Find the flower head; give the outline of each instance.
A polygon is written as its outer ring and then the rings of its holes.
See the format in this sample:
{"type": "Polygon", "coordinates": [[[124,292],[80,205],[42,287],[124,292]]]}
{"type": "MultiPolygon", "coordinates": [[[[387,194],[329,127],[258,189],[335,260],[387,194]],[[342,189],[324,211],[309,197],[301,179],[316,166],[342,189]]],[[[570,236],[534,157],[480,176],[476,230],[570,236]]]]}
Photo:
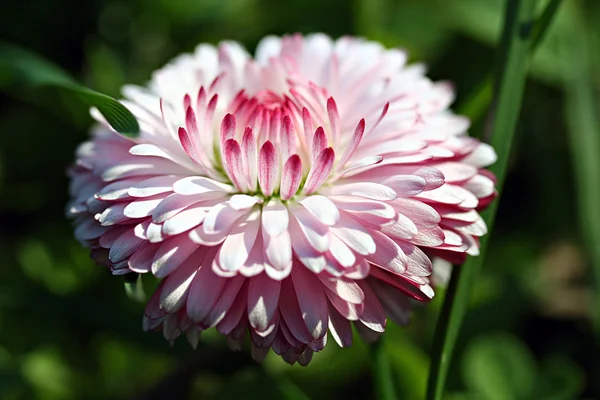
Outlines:
{"type": "Polygon", "coordinates": [[[477,211],[495,196],[492,174],[482,169],[496,160],[492,149],[465,134],[469,121],[448,111],[453,95],[450,85],[430,82],[420,65],[406,66],[405,52],[385,49],[377,43],[347,37],[334,41],[323,34],[306,36],[268,37],[262,40],[253,60],[239,44],[225,41],[218,46],[200,45],[193,54],[182,55],[154,74],[148,87],[125,86],[125,105],[138,117],[141,136],[132,140],[116,133],[95,113],[99,123],[92,140],[78,148],[76,166],[71,170],[73,199],[68,211],[76,220],[76,237],[91,248],[96,261],[107,265],[115,275],[133,272],[153,274],[162,280],[145,309],[144,328],[161,328],[169,341],[185,332],[195,346],[201,331],[215,326],[238,349],[246,332],[250,332],[253,356],[260,361],[271,348],[289,362],[306,364],[327,342],[327,331],[341,347],[352,344],[351,322],[367,340],[385,331],[386,317],[402,325],[408,322],[411,300],[428,301],[434,293],[429,283],[433,255],[457,261],[478,251],[478,239],[487,229],[477,211]]]}

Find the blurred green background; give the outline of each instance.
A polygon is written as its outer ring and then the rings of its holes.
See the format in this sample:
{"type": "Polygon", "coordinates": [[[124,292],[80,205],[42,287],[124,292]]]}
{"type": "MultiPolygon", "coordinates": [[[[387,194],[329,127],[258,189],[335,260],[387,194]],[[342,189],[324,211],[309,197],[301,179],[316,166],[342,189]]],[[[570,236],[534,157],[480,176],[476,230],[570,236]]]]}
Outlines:
{"type": "MultiPolygon", "coordinates": [[[[65,173],[77,144],[86,139],[91,120],[85,107],[73,96],[54,90],[23,90],[0,81],[0,179],[0,399],[84,399],[373,398],[368,349],[357,340],[351,349],[340,350],[333,342],[307,368],[287,366],[271,354],[260,368],[244,353],[231,353],[217,334],[206,333],[201,347],[194,352],[182,338],[171,347],[160,334],[141,332],[143,305],[127,299],[121,279],[94,265],[73,237],[70,223],[63,216],[68,184],[65,173]]],[[[598,121],[597,90],[600,86],[600,1],[566,0],[545,40],[533,58],[513,158],[484,272],[478,281],[450,372],[447,399],[522,400],[600,399],[600,337],[592,320],[599,311],[593,304],[593,253],[596,243],[589,237],[582,198],[599,187],[588,183],[596,171],[594,161],[582,165],[579,152],[587,150],[584,121],[598,121]]],[[[494,66],[494,48],[501,27],[504,1],[498,0],[125,0],[117,1],[32,0],[1,6],[0,38],[31,49],[60,65],[90,87],[116,97],[124,83],[144,84],[151,72],[177,54],[193,50],[195,44],[234,38],[252,50],[265,34],[321,31],[336,37],[345,34],[365,36],[410,51],[411,60],[426,62],[431,78],[449,80],[457,87],[457,105],[464,103],[494,66]]],[[[421,399],[425,390],[432,334],[443,297],[443,289],[429,306],[418,309],[408,330],[390,325],[385,341],[401,399],[421,399]]],[[[486,126],[482,116],[471,130],[476,134],[486,126]]]]}

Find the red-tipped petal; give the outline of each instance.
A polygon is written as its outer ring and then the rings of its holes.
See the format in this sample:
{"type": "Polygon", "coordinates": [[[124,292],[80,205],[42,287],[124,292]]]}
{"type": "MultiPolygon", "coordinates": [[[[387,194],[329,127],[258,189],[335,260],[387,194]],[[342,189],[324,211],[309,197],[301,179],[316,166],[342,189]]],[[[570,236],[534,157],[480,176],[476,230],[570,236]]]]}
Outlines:
{"type": "Polygon", "coordinates": [[[306,194],[310,194],[318,190],[328,177],[333,167],[335,158],[335,151],[330,147],[322,151],[317,158],[308,176],[304,187],[304,191],[306,194]]]}
{"type": "Polygon", "coordinates": [[[283,121],[280,138],[282,156],[284,160],[287,160],[291,155],[296,153],[296,140],[294,128],[292,121],[289,115],[286,115],[283,119],[283,121]]]}
{"type": "Polygon", "coordinates": [[[190,107],[191,105],[191,99],[189,95],[187,94],[186,94],[183,101],[184,109],[186,109],[190,107]]]}
{"type": "Polygon", "coordinates": [[[313,133],[313,124],[312,119],[310,115],[310,113],[306,107],[305,106],[302,110],[302,116],[304,132],[306,139],[310,142],[311,137],[313,133]]]}
{"type": "Polygon", "coordinates": [[[339,115],[338,111],[337,106],[332,96],[327,101],[327,111],[331,127],[333,138],[338,138],[339,120],[339,115]]]}
{"type": "Polygon", "coordinates": [[[222,147],[226,141],[235,137],[236,122],[236,118],[231,114],[227,114],[223,119],[220,129],[220,138],[222,147]]]}
{"type": "Polygon", "coordinates": [[[272,142],[268,141],[264,143],[259,152],[258,173],[258,180],[262,191],[265,196],[271,196],[274,190],[278,171],[276,150],[272,142]]]}
{"type": "Polygon", "coordinates": [[[351,139],[339,162],[340,167],[344,165],[352,156],[356,150],[363,136],[365,128],[365,122],[364,118],[359,121],[351,139]]]}
{"type": "Polygon", "coordinates": [[[323,128],[322,127],[318,127],[315,132],[313,136],[312,143],[312,160],[314,164],[317,158],[320,154],[327,146],[328,140],[327,142],[327,137],[323,128]]]}
{"type": "Polygon", "coordinates": [[[280,188],[281,200],[287,200],[294,196],[298,189],[302,180],[302,163],[300,157],[294,153],[286,162],[283,168],[283,171],[280,188]]]}
{"type": "Polygon", "coordinates": [[[197,109],[200,109],[205,107],[207,99],[207,95],[205,90],[203,86],[202,86],[199,90],[197,97],[197,101],[196,105],[197,109]]]}
{"type": "Polygon", "coordinates": [[[256,139],[251,128],[246,127],[242,140],[241,148],[243,165],[246,176],[249,191],[255,191],[257,183],[257,148],[256,139]]]}
{"type": "Polygon", "coordinates": [[[196,137],[199,135],[196,117],[195,113],[191,106],[188,106],[186,110],[186,128],[188,132],[192,135],[196,137]]]}
{"type": "Polygon", "coordinates": [[[184,127],[180,127],[178,131],[179,140],[184,150],[189,157],[195,162],[201,165],[201,161],[199,152],[188,131],[184,127]]]}
{"type": "Polygon", "coordinates": [[[243,190],[244,177],[242,165],[241,154],[241,150],[238,142],[232,139],[230,139],[225,142],[223,150],[224,158],[224,166],[227,173],[229,177],[234,184],[239,190],[243,190]]]}

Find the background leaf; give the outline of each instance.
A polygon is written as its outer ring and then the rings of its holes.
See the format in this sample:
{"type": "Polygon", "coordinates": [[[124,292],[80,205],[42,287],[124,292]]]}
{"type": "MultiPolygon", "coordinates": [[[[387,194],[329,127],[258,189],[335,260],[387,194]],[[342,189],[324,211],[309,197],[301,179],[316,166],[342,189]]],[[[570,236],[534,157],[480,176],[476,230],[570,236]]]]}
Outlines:
{"type": "Polygon", "coordinates": [[[522,342],[509,335],[500,333],[501,334],[492,334],[478,338],[468,347],[463,360],[463,378],[467,386],[477,397],[483,400],[528,400],[533,399],[532,395],[536,384],[537,374],[535,362],[531,354],[522,342]]]}
{"type": "Polygon", "coordinates": [[[106,95],[84,87],[78,84],[57,66],[26,50],[10,44],[0,43],[0,75],[4,75],[4,84],[11,79],[16,80],[19,85],[40,86],[53,86],[76,93],[88,104],[97,108],[111,126],[118,132],[127,136],[136,136],[139,132],[139,124],[131,112],[122,104],[116,100],[106,95]]]}

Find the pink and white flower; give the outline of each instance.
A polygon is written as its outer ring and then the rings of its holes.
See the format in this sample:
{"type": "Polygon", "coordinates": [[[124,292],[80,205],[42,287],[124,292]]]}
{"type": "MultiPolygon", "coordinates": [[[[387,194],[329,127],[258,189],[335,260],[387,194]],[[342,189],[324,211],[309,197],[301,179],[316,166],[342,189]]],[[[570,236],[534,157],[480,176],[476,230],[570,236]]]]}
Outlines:
{"type": "Polygon", "coordinates": [[[94,111],[99,123],[92,140],[80,146],[72,175],[70,214],[75,218],[77,239],[91,248],[94,258],[117,275],[131,273],[152,274],[162,281],[145,308],[144,329],[162,328],[166,339],[173,340],[183,332],[195,346],[201,331],[213,327],[227,337],[233,348],[240,348],[245,332],[250,332],[253,357],[260,361],[271,348],[288,362],[309,363],[313,353],[324,348],[328,332],[341,347],[350,346],[352,339],[351,323],[369,340],[384,332],[387,317],[399,324],[408,323],[411,299],[427,301],[435,294],[429,283],[433,255],[459,261],[478,252],[478,240],[487,230],[477,211],[494,198],[494,177],[482,168],[496,161],[492,148],[465,135],[469,122],[449,111],[454,92],[447,83],[431,83],[420,64],[407,66],[405,52],[360,39],[344,37],[336,41],[317,33],[309,36],[267,37],[260,42],[254,59],[236,42],[224,42],[216,47],[200,44],[193,54],[182,55],[154,74],[147,87],[125,86],[123,102],[139,120],[142,134],[133,140],[119,135],[94,111]]]}

